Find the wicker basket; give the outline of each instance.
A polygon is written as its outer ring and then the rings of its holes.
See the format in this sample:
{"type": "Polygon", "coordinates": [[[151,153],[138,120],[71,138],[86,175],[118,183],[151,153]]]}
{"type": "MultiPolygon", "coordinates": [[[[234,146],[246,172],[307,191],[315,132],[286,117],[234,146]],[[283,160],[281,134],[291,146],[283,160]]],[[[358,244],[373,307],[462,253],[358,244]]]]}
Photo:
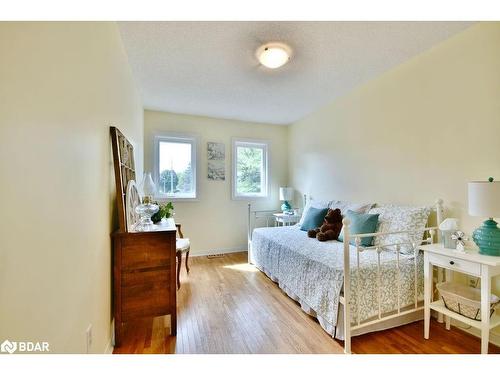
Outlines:
{"type": "MultiPolygon", "coordinates": [[[[437,284],[437,288],[440,293],[445,305],[448,309],[468,318],[473,319],[477,321],[481,321],[481,293],[479,289],[465,286],[460,284],[449,282],[445,282],[443,283],[437,284]]],[[[490,316],[494,313],[496,306],[499,304],[500,300],[496,295],[492,294],[490,297],[490,316]]]]}

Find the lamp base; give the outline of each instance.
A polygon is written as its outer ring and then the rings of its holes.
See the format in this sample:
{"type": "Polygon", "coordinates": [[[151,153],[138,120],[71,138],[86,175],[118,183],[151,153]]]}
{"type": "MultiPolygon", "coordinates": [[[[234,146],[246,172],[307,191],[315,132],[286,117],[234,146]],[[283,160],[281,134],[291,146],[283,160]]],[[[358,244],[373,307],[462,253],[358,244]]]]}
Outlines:
{"type": "Polygon", "coordinates": [[[500,256],[500,229],[497,225],[497,222],[492,219],[484,221],[482,226],[476,229],[473,233],[472,238],[476,244],[479,248],[479,253],[485,255],[496,256],[500,256]]]}
{"type": "Polygon", "coordinates": [[[292,208],[289,202],[288,201],[284,201],[284,202],[281,206],[281,208],[282,212],[286,213],[288,212],[292,212],[292,208]]]}

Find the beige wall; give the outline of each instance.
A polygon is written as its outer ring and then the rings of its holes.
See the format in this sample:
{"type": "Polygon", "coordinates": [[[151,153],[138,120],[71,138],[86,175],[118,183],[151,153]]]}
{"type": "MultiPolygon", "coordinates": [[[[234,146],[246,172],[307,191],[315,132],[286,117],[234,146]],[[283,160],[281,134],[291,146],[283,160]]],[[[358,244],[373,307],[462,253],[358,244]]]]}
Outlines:
{"type": "Polygon", "coordinates": [[[355,90],[290,127],[289,164],[291,185],[318,198],[348,199],[362,201],[429,204],[439,197],[444,199],[449,215],[460,218],[465,229],[472,230],[482,219],[467,216],[467,181],[478,179],[485,180],[490,176],[500,177],[500,23],[482,23],[470,28],[355,90]]]}
{"type": "MultiPolygon", "coordinates": [[[[384,203],[428,204],[443,197],[448,217],[459,217],[464,229],[470,233],[483,219],[467,216],[467,182],[473,180],[486,180],[490,175],[500,179],[500,23],[482,23],[472,27],[350,93],[291,126],[289,130],[289,172],[291,185],[317,198],[328,199],[343,199],[384,203]]],[[[495,291],[500,294],[500,279],[496,279],[495,291]]]]}
{"type": "Polygon", "coordinates": [[[145,171],[153,171],[153,136],[157,133],[185,133],[198,136],[198,199],[194,201],[174,201],[176,221],[182,224],[184,234],[192,240],[192,254],[218,253],[230,250],[246,249],[247,204],[249,200],[231,200],[231,137],[239,137],[269,140],[270,180],[270,198],[250,200],[258,209],[277,209],[280,204],[278,198],[279,186],[287,183],[287,128],[282,126],[251,123],[196,116],[182,115],[146,110],[144,118],[145,171]],[[225,143],[226,153],[226,181],[212,181],[207,179],[207,143],[210,141],[225,143]]]}
{"type": "Polygon", "coordinates": [[[143,118],[142,105],[133,82],[117,27],[114,23],[0,23],[0,179],[0,339],[48,341],[52,352],[86,352],[86,330],[89,324],[93,324],[93,339],[92,352],[103,352],[110,339],[111,307],[110,238],[114,200],[114,186],[108,126],[117,125],[136,145],[136,162],[140,172],[143,161],[143,118]]]}

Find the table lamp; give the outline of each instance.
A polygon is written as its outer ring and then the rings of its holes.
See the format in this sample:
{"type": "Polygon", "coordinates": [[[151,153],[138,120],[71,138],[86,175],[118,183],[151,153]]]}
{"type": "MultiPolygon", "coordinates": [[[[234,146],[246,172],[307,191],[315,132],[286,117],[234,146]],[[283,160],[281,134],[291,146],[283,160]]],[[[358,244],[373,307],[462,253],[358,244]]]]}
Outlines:
{"type": "Polygon", "coordinates": [[[279,195],[279,199],[284,202],[281,206],[281,211],[282,209],[283,213],[287,213],[292,212],[292,208],[289,202],[287,201],[292,200],[293,200],[294,190],[293,188],[289,187],[280,187],[279,195]]]}
{"type": "Polygon", "coordinates": [[[497,222],[492,219],[495,217],[500,217],[500,182],[494,182],[491,176],[488,181],[477,181],[468,183],[468,207],[469,215],[473,216],[488,217],[489,219],[483,222],[483,225],[475,230],[472,237],[474,241],[479,248],[479,253],[486,255],[500,256],[500,229],[497,225],[497,222]]]}

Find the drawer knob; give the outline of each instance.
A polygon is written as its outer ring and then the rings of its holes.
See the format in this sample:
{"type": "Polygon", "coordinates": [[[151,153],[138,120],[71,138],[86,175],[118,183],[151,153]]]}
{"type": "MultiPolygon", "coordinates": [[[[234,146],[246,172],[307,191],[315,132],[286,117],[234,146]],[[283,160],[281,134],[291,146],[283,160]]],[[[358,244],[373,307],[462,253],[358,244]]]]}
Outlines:
{"type": "Polygon", "coordinates": [[[456,263],[453,261],[448,262],[451,264],[449,265],[453,265],[456,263]]]}

